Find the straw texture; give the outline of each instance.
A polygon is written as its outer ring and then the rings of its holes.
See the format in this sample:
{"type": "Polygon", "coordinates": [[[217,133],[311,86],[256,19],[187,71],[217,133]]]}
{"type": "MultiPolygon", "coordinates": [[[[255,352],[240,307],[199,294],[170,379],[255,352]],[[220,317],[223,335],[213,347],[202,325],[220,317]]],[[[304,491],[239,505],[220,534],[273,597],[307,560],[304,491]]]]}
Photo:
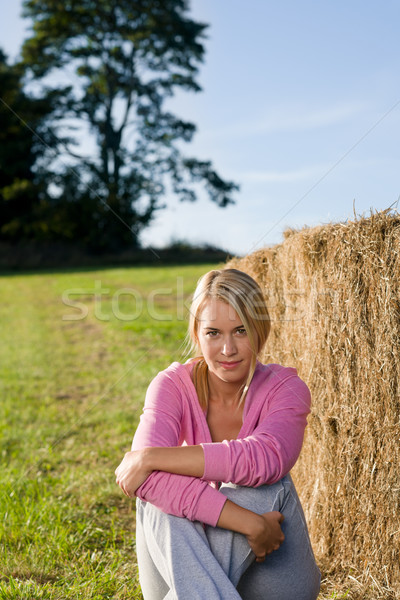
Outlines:
{"type": "Polygon", "coordinates": [[[260,283],[265,293],[271,313],[272,330],[263,359],[295,367],[311,389],[314,403],[301,456],[293,472],[304,506],[317,559],[325,575],[359,592],[350,598],[400,598],[400,286],[400,215],[389,210],[348,222],[286,232],[283,243],[231,261],[228,265],[246,271],[260,283]]]}

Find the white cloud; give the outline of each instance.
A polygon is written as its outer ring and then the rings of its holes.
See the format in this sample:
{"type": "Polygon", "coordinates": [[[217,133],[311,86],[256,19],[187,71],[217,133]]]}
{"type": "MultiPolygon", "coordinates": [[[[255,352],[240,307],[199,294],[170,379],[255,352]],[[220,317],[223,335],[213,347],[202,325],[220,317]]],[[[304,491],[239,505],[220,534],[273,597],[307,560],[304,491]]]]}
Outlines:
{"type": "Polygon", "coordinates": [[[344,123],[364,112],[368,108],[365,103],[357,102],[348,102],[325,107],[318,107],[312,108],[293,105],[289,105],[281,107],[271,107],[267,115],[260,115],[256,118],[250,120],[235,122],[225,126],[204,132],[202,136],[213,137],[227,136],[231,137],[244,136],[248,137],[273,133],[299,131],[304,131],[323,128],[344,123]]]}
{"type": "Polygon", "coordinates": [[[318,166],[306,167],[298,169],[285,171],[254,171],[236,172],[235,176],[238,181],[245,183],[289,183],[297,181],[318,178],[324,175],[330,167],[330,165],[320,165],[318,166]]]}

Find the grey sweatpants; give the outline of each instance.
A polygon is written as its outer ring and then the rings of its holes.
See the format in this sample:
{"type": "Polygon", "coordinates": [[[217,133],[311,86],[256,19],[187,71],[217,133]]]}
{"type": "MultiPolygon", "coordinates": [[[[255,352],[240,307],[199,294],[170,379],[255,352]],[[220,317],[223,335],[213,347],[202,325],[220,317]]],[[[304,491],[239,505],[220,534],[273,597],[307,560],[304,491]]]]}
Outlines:
{"type": "Polygon", "coordinates": [[[140,582],[145,600],[232,600],[241,598],[247,600],[316,600],[320,586],[320,574],[315,562],[301,505],[290,476],[286,476],[275,484],[254,488],[242,487],[231,484],[223,484],[220,490],[232,501],[259,514],[276,510],[284,514],[285,519],[282,525],[285,540],[279,549],[266,557],[265,562],[257,563],[245,537],[241,534],[216,527],[208,526],[164,513],[150,504],[137,499],[137,526],[136,540],[140,582]]]}

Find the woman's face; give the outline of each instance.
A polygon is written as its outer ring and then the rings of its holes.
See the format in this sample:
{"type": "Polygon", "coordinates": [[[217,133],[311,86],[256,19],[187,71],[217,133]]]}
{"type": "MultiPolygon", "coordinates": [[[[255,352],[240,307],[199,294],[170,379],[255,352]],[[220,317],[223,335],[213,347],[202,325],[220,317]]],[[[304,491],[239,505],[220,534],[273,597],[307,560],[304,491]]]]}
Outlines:
{"type": "Polygon", "coordinates": [[[236,311],[228,304],[220,300],[210,299],[199,315],[198,340],[201,350],[210,372],[225,382],[234,383],[242,383],[246,380],[250,367],[253,353],[248,336],[243,324],[236,311]]]}

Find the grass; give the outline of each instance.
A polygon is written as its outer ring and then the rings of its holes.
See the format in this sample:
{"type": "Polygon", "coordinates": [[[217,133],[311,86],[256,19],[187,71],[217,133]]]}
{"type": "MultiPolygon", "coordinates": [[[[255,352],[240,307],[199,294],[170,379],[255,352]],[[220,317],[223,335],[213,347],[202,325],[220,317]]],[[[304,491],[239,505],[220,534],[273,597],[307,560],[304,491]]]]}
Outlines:
{"type": "Polygon", "coordinates": [[[172,361],[182,359],[181,342],[185,336],[184,303],[199,277],[209,267],[201,265],[193,267],[116,269],[2,276],[1,284],[0,326],[3,333],[0,347],[1,441],[0,450],[3,464],[0,501],[1,527],[1,566],[0,599],[23,598],[102,598],[141,598],[136,571],[133,502],[126,499],[115,484],[114,469],[130,445],[148,383],[154,375],[172,361]]]}
{"type": "MultiPolygon", "coordinates": [[[[125,268],[5,275],[1,278],[0,412],[2,473],[0,495],[0,600],[23,599],[142,599],[136,569],[134,506],[115,485],[114,470],[129,447],[139,416],[147,385],[154,375],[173,361],[183,359],[182,343],[186,330],[186,302],[199,276],[211,267],[206,265],[162,268],[125,268]]],[[[347,598],[331,591],[324,598],[347,598]]]]}

